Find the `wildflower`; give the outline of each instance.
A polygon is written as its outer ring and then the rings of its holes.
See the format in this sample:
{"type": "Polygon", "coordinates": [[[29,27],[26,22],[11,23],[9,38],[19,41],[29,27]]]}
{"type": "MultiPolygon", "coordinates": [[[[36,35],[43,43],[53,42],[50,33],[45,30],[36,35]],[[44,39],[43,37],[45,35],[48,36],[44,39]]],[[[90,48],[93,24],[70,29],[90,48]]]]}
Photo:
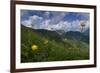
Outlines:
{"type": "Polygon", "coordinates": [[[83,29],[86,25],[86,21],[80,21],[81,31],[82,33],[83,31],[83,29]]]}
{"type": "Polygon", "coordinates": [[[34,44],[33,44],[31,48],[32,48],[33,51],[38,49],[38,46],[34,44]]]}

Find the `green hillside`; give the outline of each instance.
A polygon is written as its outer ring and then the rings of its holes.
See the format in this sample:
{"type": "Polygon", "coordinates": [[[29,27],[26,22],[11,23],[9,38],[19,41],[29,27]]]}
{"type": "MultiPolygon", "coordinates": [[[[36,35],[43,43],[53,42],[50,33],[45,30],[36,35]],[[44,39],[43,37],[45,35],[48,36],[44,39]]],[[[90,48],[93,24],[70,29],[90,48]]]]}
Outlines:
{"type": "Polygon", "coordinates": [[[64,35],[60,36],[54,31],[42,30],[44,29],[37,30],[25,27],[26,26],[21,25],[21,62],[36,62],[51,61],[57,61],[72,60],[80,60],[89,59],[89,44],[84,41],[76,39],[77,38],[73,38],[73,39],[66,35],[67,36],[61,37],[64,35]]]}

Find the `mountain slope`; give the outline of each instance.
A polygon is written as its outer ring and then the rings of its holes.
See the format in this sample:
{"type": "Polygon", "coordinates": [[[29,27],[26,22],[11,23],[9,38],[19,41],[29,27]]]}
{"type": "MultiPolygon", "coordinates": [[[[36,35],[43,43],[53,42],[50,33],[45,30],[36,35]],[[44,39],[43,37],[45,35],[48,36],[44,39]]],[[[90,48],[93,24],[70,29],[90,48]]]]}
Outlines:
{"type": "Polygon", "coordinates": [[[68,31],[70,32],[66,32],[65,36],[70,39],[77,39],[78,41],[82,41],[89,44],[89,37],[83,33],[75,31],[68,31]]]}
{"type": "Polygon", "coordinates": [[[71,39],[66,37],[61,36],[57,33],[54,31],[50,31],[42,29],[38,30],[29,28],[22,25],[21,26],[21,62],[36,62],[51,61],[57,61],[72,60],[78,60],[89,59],[89,54],[88,49],[89,51],[89,46],[86,42],[77,40],[76,38],[71,39]]]}

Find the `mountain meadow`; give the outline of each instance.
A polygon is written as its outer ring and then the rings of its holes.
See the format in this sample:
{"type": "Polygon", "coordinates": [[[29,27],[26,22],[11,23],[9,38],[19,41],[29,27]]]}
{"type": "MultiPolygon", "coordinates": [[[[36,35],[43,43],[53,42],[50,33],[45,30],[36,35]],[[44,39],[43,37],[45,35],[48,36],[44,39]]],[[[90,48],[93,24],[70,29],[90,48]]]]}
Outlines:
{"type": "Polygon", "coordinates": [[[57,32],[59,31],[51,31],[44,29],[34,29],[26,27],[22,25],[21,26],[21,61],[22,63],[29,62],[39,62],[56,61],[60,61],[77,60],[85,60],[89,59],[89,34],[88,36],[85,32],[83,33],[76,31],[70,31],[59,34],[57,32]]]}

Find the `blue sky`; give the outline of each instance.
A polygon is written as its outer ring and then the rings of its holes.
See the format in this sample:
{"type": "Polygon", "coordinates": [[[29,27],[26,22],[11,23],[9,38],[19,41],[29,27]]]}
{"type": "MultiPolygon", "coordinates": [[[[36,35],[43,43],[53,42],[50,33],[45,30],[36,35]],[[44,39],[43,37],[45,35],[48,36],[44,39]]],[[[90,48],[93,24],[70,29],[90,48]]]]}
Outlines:
{"type": "Polygon", "coordinates": [[[21,10],[21,24],[27,27],[29,27],[35,29],[42,29],[53,30],[57,30],[72,31],[80,31],[81,29],[80,23],[83,22],[84,22],[86,26],[85,25],[84,30],[88,29],[89,27],[89,20],[90,22],[89,18],[90,20],[89,15],[89,13],[72,12],[68,12],[54,11],[43,11],[29,10],[21,10]]]}

